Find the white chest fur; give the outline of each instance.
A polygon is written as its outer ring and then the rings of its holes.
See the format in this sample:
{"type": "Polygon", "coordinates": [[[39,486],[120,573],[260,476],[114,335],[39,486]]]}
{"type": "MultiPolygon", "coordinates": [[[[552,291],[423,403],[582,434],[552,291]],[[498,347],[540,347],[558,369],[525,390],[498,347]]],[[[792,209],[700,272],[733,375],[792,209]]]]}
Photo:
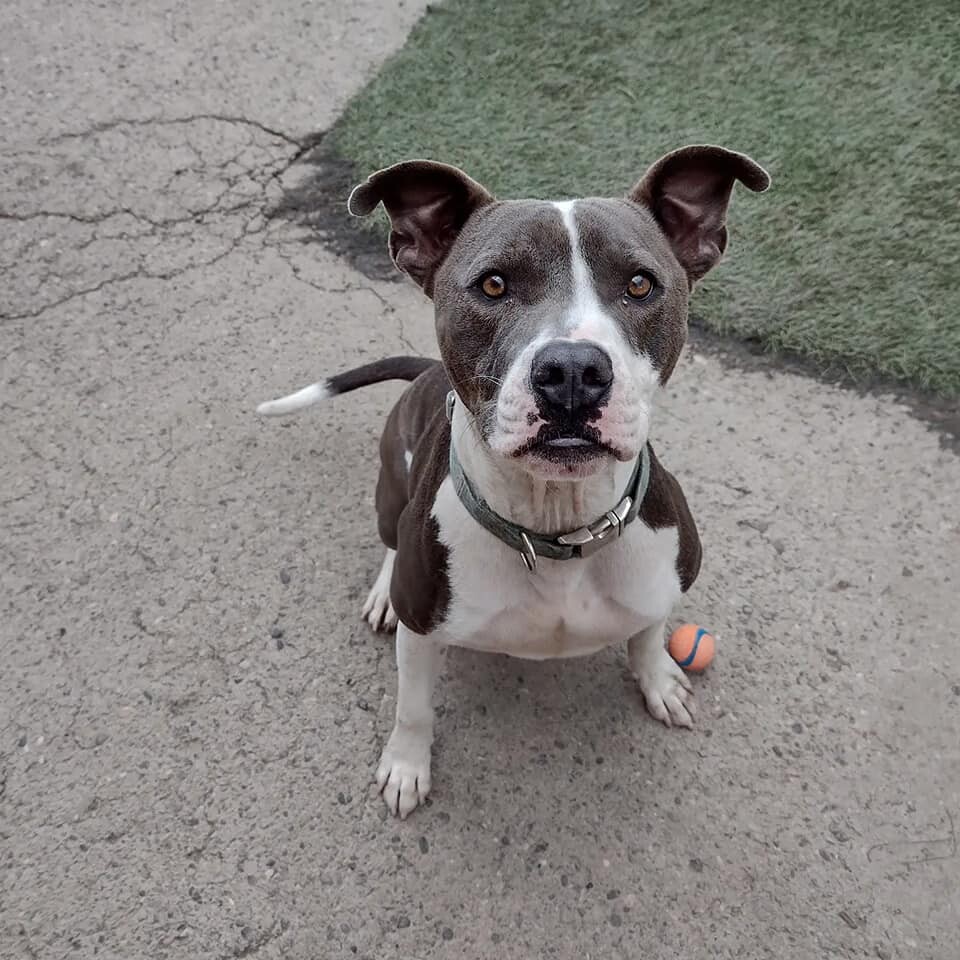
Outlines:
{"type": "Polygon", "coordinates": [[[439,488],[432,513],[438,523],[440,540],[447,546],[451,602],[442,630],[445,640],[455,645],[534,659],[575,656],[593,653],[613,643],[619,643],[647,627],[666,618],[681,592],[677,570],[678,536],[676,528],[650,529],[638,518],[624,532],[623,537],[587,558],[557,561],[540,558],[536,572],[528,573],[517,553],[478,525],[467,512],[448,477],[439,488]]]}

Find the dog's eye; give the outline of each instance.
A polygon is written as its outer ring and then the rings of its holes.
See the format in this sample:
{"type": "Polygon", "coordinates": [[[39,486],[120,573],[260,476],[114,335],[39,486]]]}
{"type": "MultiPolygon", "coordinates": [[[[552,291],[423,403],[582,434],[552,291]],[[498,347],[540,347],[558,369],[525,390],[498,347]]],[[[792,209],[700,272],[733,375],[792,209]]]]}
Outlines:
{"type": "Polygon", "coordinates": [[[482,280],[481,285],[481,289],[485,296],[491,299],[500,299],[506,292],[507,287],[504,279],[500,274],[492,273],[485,276],[482,280]]]}
{"type": "Polygon", "coordinates": [[[634,275],[627,286],[626,293],[629,298],[640,301],[645,300],[652,292],[654,288],[653,281],[647,276],[643,274],[634,275]]]}

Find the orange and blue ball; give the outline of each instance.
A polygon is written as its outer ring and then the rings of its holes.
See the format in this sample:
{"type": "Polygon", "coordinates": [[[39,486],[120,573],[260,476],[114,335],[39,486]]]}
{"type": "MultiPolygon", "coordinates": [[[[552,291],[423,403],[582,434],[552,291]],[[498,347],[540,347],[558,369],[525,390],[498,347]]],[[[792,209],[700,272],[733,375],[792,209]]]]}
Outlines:
{"type": "Polygon", "coordinates": [[[683,624],[671,634],[668,644],[668,652],[681,668],[689,672],[700,672],[706,669],[713,660],[716,646],[714,637],[705,629],[694,624],[683,624]]]}

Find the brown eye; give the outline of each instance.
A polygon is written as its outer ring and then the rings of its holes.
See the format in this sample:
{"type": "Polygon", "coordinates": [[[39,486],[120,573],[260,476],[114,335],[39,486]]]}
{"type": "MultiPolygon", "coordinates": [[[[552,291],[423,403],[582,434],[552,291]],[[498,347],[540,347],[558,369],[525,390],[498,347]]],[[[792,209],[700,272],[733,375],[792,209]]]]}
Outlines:
{"type": "Polygon", "coordinates": [[[481,284],[481,288],[486,297],[492,299],[498,299],[504,295],[506,291],[506,282],[500,274],[491,273],[484,277],[481,284]]]}
{"type": "Polygon", "coordinates": [[[653,289],[653,283],[651,279],[645,275],[641,274],[637,274],[631,278],[626,290],[627,294],[631,299],[638,300],[644,300],[649,296],[653,289]]]}

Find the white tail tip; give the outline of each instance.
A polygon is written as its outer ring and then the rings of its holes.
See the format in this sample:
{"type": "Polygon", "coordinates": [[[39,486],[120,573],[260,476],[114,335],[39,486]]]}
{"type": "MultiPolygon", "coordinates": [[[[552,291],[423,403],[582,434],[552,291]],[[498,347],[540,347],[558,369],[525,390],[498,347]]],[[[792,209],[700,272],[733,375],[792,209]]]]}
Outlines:
{"type": "Polygon", "coordinates": [[[257,414],[264,416],[280,416],[294,413],[315,404],[331,395],[326,381],[320,381],[287,396],[260,404],[256,409],[257,414]]]}

